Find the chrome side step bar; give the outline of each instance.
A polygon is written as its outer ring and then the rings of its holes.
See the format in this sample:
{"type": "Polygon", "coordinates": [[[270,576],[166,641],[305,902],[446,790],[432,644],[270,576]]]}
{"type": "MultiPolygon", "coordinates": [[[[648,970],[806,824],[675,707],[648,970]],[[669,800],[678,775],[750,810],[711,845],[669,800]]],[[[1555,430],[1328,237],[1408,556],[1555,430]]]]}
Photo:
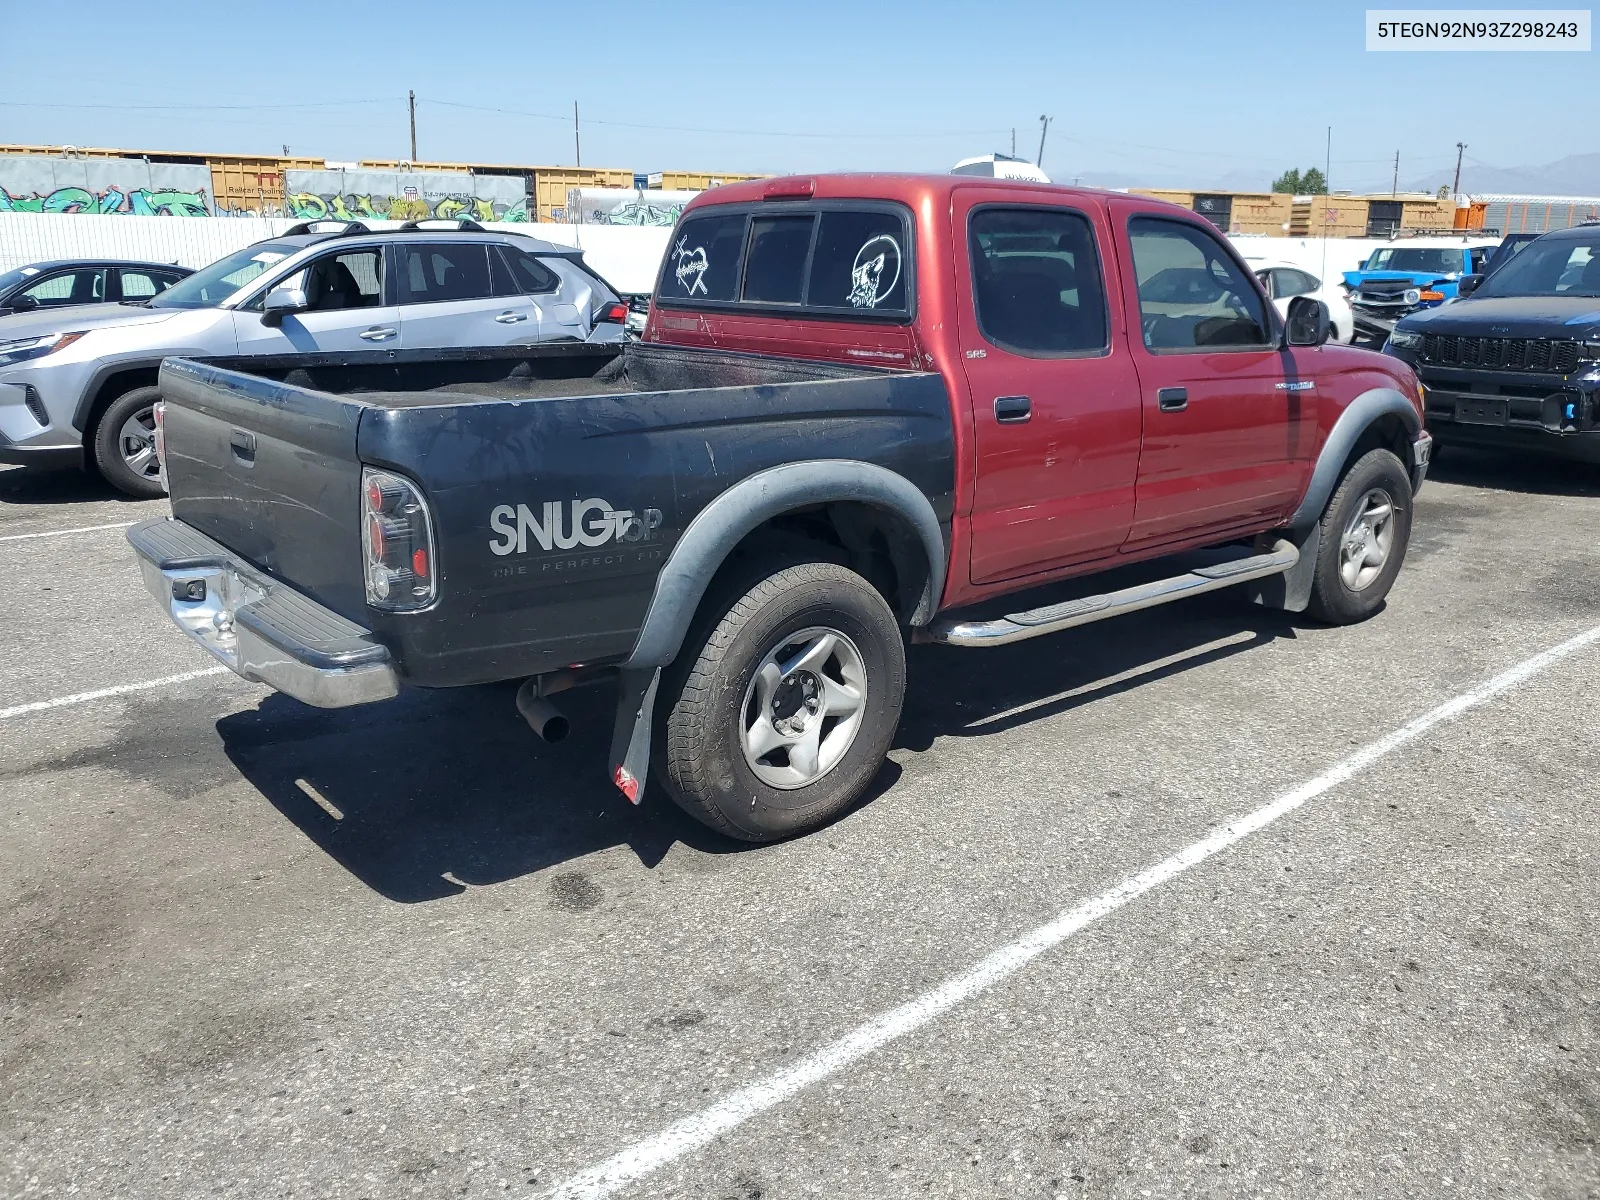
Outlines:
{"type": "Polygon", "coordinates": [[[1029,639],[1289,571],[1299,562],[1299,550],[1287,540],[1278,540],[1271,551],[1214,565],[1114,592],[1086,597],[985,621],[942,620],[933,622],[915,641],[969,647],[999,646],[1029,639]]]}

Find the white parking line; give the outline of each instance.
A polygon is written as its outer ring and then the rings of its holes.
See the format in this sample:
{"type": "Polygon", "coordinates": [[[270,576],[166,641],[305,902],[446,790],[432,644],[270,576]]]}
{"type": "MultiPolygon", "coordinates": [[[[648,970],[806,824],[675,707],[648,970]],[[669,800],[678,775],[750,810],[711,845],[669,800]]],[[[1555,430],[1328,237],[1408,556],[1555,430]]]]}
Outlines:
{"type": "Polygon", "coordinates": [[[1361,749],[1295,789],[1104,892],[1074,906],[995,951],[969,969],[905,1003],[879,1015],[793,1063],[563,1181],[546,1194],[553,1200],[600,1200],[703,1147],[721,1135],[997,985],[1038,956],[1064,942],[1085,927],[1251,835],[1343,783],[1422,734],[1532,677],[1552,664],[1600,639],[1599,625],[1514,666],[1361,749]]]}
{"type": "Polygon", "coordinates": [[[228,672],[230,668],[217,666],[145,681],[126,684],[29,703],[0,709],[0,721],[32,713],[54,709],[151,689],[228,672]]]}
{"type": "Polygon", "coordinates": [[[131,527],[136,521],[121,522],[31,533],[0,536],[0,542],[8,542],[35,539],[113,529],[123,529],[131,527]]]}

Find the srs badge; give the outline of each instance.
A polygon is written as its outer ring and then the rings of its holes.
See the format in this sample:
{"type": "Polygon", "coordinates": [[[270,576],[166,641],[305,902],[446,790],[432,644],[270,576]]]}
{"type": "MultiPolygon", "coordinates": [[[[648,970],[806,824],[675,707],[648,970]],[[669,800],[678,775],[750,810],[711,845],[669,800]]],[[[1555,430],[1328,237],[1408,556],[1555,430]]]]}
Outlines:
{"type": "Polygon", "coordinates": [[[490,515],[490,529],[497,535],[488,542],[491,552],[500,556],[527,552],[529,533],[540,549],[547,551],[554,549],[569,550],[579,546],[598,547],[611,542],[633,543],[646,540],[662,522],[664,516],[658,508],[646,508],[640,513],[615,509],[603,498],[591,498],[569,502],[545,501],[539,514],[524,504],[495,506],[490,515]]]}

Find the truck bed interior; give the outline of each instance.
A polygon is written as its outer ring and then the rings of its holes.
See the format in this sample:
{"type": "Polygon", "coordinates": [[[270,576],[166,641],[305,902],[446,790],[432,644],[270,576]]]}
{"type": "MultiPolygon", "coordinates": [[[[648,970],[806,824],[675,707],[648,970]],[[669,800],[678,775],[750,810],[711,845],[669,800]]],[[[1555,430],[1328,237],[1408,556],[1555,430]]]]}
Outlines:
{"type": "Polygon", "coordinates": [[[775,384],[864,377],[884,373],[885,368],[815,362],[748,354],[630,343],[625,346],[555,343],[484,351],[430,351],[389,356],[327,356],[328,362],[307,361],[319,357],[303,355],[280,359],[211,359],[209,364],[279,381],[292,386],[336,394],[378,407],[395,408],[475,403],[488,399],[513,401],[775,384]]]}

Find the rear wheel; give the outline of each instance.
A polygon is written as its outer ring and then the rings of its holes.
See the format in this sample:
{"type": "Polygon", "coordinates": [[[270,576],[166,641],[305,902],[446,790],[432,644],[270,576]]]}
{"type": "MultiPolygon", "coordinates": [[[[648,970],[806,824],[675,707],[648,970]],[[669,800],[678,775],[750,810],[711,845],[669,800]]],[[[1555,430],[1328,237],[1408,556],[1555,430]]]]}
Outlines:
{"type": "Polygon", "coordinates": [[[154,405],[162,397],[159,388],[151,386],[134,389],[117,398],[104,410],[93,432],[93,456],[100,473],[112,486],[125,493],[141,498],[155,498],[166,493],[159,476],[159,466],[155,450],[154,405]]]}
{"type": "Polygon", "coordinates": [[[1321,540],[1308,611],[1316,618],[1335,624],[1348,624],[1367,619],[1381,607],[1401,567],[1409,539],[1412,494],[1410,480],[1403,464],[1390,450],[1376,449],[1359,458],[1346,472],[1322,517],[1321,540]]]}
{"type": "Polygon", "coordinates": [[[664,675],[657,772],[670,794],[686,811],[713,828],[746,841],[767,841],[816,828],[848,808],[867,788],[880,766],[900,718],[905,676],[904,647],[893,612],[872,585],[850,569],[829,561],[755,567],[710,597],[679,657],[664,675]]]}

